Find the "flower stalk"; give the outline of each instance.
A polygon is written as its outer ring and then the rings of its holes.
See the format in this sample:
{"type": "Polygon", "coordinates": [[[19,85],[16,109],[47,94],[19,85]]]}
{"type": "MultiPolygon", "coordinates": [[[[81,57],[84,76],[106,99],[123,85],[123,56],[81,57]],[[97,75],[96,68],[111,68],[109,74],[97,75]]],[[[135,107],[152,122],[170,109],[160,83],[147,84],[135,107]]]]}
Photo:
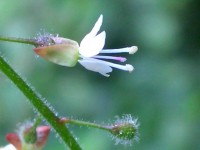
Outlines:
{"type": "Polygon", "coordinates": [[[108,126],[106,126],[94,123],[84,121],[71,119],[67,118],[61,118],[60,121],[60,123],[69,124],[73,124],[83,126],[95,128],[104,130],[109,131],[110,131],[110,127],[108,126]]]}
{"type": "Polygon", "coordinates": [[[116,142],[116,144],[119,144],[130,145],[134,142],[132,141],[138,141],[138,130],[139,124],[137,121],[137,119],[134,119],[131,115],[127,114],[125,116],[124,114],[121,118],[117,117],[116,121],[112,124],[108,125],[102,125],[94,123],[83,121],[66,118],[61,118],[60,121],[61,123],[68,124],[72,124],[89,127],[100,129],[108,132],[111,133],[112,137],[116,142]]]}
{"type": "Polygon", "coordinates": [[[77,150],[81,150],[80,146],[79,145],[75,139],[65,125],[60,123],[58,118],[56,115],[50,108],[43,100],[42,96],[34,91],[27,82],[20,77],[12,68],[2,56],[0,54],[0,70],[15,84],[18,88],[27,98],[27,99],[38,112],[41,116],[45,118],[55,131],[61,138],[64,142],[65,144],[69,146],[70,149],[77,150]]]}
{"type": "Polygon", "coordinates": [[[27,39],[23,38],[9,37],[0,36],[0,40],[2,41],[13,42],[18,43],[29,44],[35,46],[39,45],[38,44],[36,40],[34,39],[27,39]]]}

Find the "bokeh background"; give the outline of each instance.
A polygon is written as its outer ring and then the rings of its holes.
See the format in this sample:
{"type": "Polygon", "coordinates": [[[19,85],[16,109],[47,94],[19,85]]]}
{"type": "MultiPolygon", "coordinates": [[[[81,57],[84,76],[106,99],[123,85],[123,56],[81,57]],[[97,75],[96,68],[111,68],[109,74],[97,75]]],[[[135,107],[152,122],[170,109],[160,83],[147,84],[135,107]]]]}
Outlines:
{"type": "MultiPolygon", "coordinates": [[[[108,133],[95,129],[90,129],[86,127],[79,127],[71,125],[69,126],[84,150],[130,150],[134,149],[141,150],[189,150],[195,150],[200,149],[200,71],[199,67],[200,65],[200,0],[143,0],[98,0],[94,1],[90,0],[22,0],[18,1],[8,0],[0,0],[0,35],[8,36],[29,38],[33,37],[42,30],[75,40],[79,42],[90,31],[100,14],[104,14],[104,21],[101,29],[106,31],[107,35],[105,48],[117,48],[135,45],[139,46],[139,51],[133,55],[126,55],[129,63],[134,65],[135,70],[132,74],[114,69],[114,70],[109,78],[104,77],[99,74],[88,71],[78,64],[75,68],[70,68],[59,66],[37,57],[32,50],[32,46],[14,43],[2,42],[0,44],[1,55],[4,55],[10,63],[38,92],[42,94],[55,109],[58,114],[62,116],[66,116],[88,121],[102,123],[111,123],[116,115],[131,114],[139,119],[140,125],[140,141],[132,146],[115,145],[108,133]]],[[[7,78],[3,73],[0,73],[0,145],[6,145],[7,143],[4,137],[6,133],[15,131],[17,124],[29,119],[33,119],[35,115],[31,105],[27,101],[25,97],[7,78]]],[[[44,150],[67,149],[55,135],[52,131],[48,141],[44,150]]]]}

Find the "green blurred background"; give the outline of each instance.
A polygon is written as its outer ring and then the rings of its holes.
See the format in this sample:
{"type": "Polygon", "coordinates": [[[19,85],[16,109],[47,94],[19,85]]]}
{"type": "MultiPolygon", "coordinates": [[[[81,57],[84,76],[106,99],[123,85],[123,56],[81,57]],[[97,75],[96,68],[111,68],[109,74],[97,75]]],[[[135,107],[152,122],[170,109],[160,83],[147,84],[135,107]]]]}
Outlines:
{"type": "MultiPolygon", "coordinates": [[[[104,21],[101,29],[106,31],[107,35],[105,48],[117,48],[135,45],[139,46],[139,51],[134,55],[128,55],[128,63],[134,64],[135,70],[132,74],[114,69],[109,79],[96,73],[88,71],[78,64],[75,68],[70,68],[59,66],[37,57],[32,50],[32,46],[14,43],[0,42],[0,48],[1,54],[5,56],[12,66],[38,91],[42,94],[55,109],[59,115],[72,117],[78,119],[101,123],[112,122],[115,115],[131,114],[139,119],[140,123],[140,141],[131,147],[115,144],[106,132],[95,129],[91,129],[84,127],[69,126],[73,133],[77,138],[83,149],[88,150],[130,150],[134,149],[141,150],[189,150],[195,150],[200,149],[200,72],[199,68],[200,64],[200,19],[200,0],[194,0],[104,0],[30,0],[21,0],[17,1],[9,0],[0,0],[0,35],[29,38],[34,36],[41,31],[41,29],[80,42],[83,37],[90,31],[100,14],[104,14],[104,21]]],[[[17,124],[25,120],[34,118],[34,112],[24,96],[7,78],[3,73],[0,73],[0,145],[6,145],[7,143],[4,137],[6,133],[15,131],[17,124]]],[[[50,137],[44,150],[67,149],[55,135],[52,131],[50,137]]]]}

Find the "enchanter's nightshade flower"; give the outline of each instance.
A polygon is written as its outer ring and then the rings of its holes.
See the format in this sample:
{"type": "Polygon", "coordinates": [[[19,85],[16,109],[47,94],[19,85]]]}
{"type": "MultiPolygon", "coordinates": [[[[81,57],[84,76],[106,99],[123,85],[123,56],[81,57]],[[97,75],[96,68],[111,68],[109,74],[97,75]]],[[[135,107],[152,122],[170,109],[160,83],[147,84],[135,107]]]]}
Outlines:
{"type": "Polygon", "coordinates": [[[89,34],[86,35],[83,39],[80,44],[79,50],[80,56],[82,59],[79,60],[79,63],[85,67],[87,69],[93,71],[98,72],[103,75],[108,77],[110,75],[106,74],[112,72],[112,68],[111,67],[119,69],[126,71],[132,72],[134,68],[133,67],[131,64],[121,65],[105,61],[99,59],[108,59],[124,62],[126,61],[126,58],[122,57],[106,56],[101,56],[97,54],[104,53],[120,53],[127,52],[130,54],[132,54],[136,52],[138,48],[135,46],[125,48],[117,49],[103,49],[103,48],[105,44],[106,32],[104,31],[97,35],[98,31],[99,31],[103,21],[103,15],[100,15],[100,16],[98,20],[89,34]]]}
{"type": "Polygon", "coordinates": [[[84,37],[79,46],[78,43],[72,40],[63,38],[56,36],[56,37],[50,34],[41,35],[36,38],[37,43],[40,43],[37,45],[39,46],[34,49],[37,54],[46,59],[57,64],[65,66],[72,67],[78,62],[84,67],[89,70],[92,71],[97,72],[107,77],[110,75],[108,73],[112,72],[112,68],[115,68],[131,72],[134,70],[133,66],[129,64],[123,65],[117,64],[110,62],[104,60],[112,60],[121,62],[125,62],[126,58],[122,57],[108,56],[103,56],[98,54],[109,53],[126,53],[133,54],[138,50],[137,46],[128,47],[119,49],[103,49],[103,48],[105,44],[106,32],[104,31],[99,34],[97,34],[100,29],[101,26],[103,21],[103,15],[100,15],[100,16],[90,33],[89,33],[84,37]]]}

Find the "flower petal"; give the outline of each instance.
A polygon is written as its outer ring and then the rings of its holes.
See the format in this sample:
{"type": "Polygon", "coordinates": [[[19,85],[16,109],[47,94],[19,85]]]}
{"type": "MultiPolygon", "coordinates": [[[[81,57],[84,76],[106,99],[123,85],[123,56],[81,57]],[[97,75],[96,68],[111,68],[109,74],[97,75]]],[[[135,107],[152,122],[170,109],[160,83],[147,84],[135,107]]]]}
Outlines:
{"type": "Polygon", "coordinates": [[[111,75],[106,74],[112,72],[112,68],[109,66],[100,62],[96,62],[91,60],[79,60],[79,62],[82,66],[91,71],[97,72],[103,75],[104,76],[108,77],[111,75]]]}
{"type": "Polygon", "coordinates": [[[105,44],[105,42],[106,34],[104,30],[103,32],[102,32],[96,36],[92,37],[94,36],[89,35],[89,34],[85,36],[83,40],[81,41],[79,51],[80,54],[85,57],[91,57],[95,55],[99,54],[99,53],[103,48],[105,44]]]}
{"type": "Polygon", "coordinates": [[[83,39],[80,44],[80,47],[79,52],[82,56],[87,57],[91,57],[98,54],[103,48],[105,44],[105,41],[106,35],[105,31],[104,31],[97,35],[98,31],[99,31],[103,21],[103,15],[100,15],[99,19],[98,19],[90,33],[87,34],[83,39]]]}
{"type": "Polygon", "coordinates": [[[18,150],[11,144],[8,145],[2,148],[0,148],[0,150],[18,150]]]}
{"type": "Polygon", "coordinates": [[[101,14],[94,26],[90,33],[89,34],[93,36],[96,36],[97,32],[99,31],[103,21],[103,15],[101,14]]]}

